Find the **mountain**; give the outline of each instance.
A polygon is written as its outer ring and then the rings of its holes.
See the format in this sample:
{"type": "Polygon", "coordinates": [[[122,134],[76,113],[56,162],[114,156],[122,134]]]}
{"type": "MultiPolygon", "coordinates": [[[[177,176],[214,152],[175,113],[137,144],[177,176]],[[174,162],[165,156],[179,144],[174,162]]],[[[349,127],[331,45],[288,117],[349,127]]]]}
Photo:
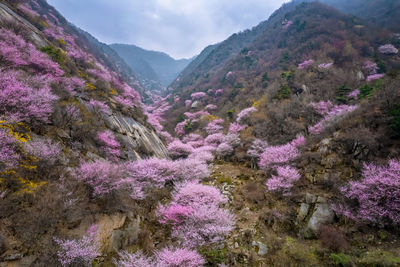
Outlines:
{"type": "MultiPolygon", "coordinates": [[[[143,158],[154,157],[164,158],[168,157],[165,145],[149,122],[139,93],[144,91],[134,73],[113,50],[71,24],[58,12],[44,0],[24,1],[0,1],[0,181],[0,266],[52,266],[71,265],[58,259],[57,252],[62,245],[56,242],[57,238],[83,236],[93,223],[98,222],[99,226],[117,219],[126,220],[121,212],[134,209],[131,203],[126,205],[119,201],[114,206],[112,197],[123,198],[129,202],[131,198],[117,194],[101,203],[96,201],[94,196],[115,187],[111,174],[120,169],[116,164],[125,161],[133,162],[143,158]],[[105,186],[87,187],[98,175],[103,175],[105,186]]],[[[87,259],[79,257],[74,266],[86,266],[87,259]]],[[[104,235],[110,237],[113,230],[108,223],[109,232],[104,235]]]]}
{"type": "Polygon", "coordinates": [[[163,87],[167,87],[191,61],[191,59],[184,59],[176,60],[164,53],[160,52],[146,50],[134,45],[116,44],[111,44],[110,47],[116,51],[138,75],[149,88],[159,89],[163,87]]]}
{"type": "MultiPolygon", "coordinates": [[[[255,28],[232,36],[226,40],[203,51],[202,58],[182,72],[178,79],[172,83],[170,92],[174,98],[173,106],[166,116],[165,128],[196,151],[200,142],[213,147],[217,159],[214,163],[211,183],[220,184],[222,188],[234,187],[228,194],[240,228],[234,230],[227,244],[232,265],[259,266],[372,266],[397,265],[400,258],[399,251],[375,235],[380,229],[397,239],[399,211],[386,196],[398,193],[400,157],[400,92],[398,88],[400,77],[399,36],[397,30],[385,21],[396,21],[396,10],[391,9],[390,1],[346,1],[350,4],[339,9],[316,1],[299,1],[285,4],[255,28]],[[386,179],[397,184],[384,189],[379,185],[386,179]],[[248,260],[240,261],[237,253],[247,255],[248,260]],[[366,244],[362,251],[353,244],[366,244]],[[382,252],[390,256],[384,259],[379,256],[382,252]],[[366,241],[366,235],[371,235],[371,244],[366,241]],[[383,14],[373,19],[377,12],[383,14]],[[242,227],[249,230],[244,235],[242,227]],[[358,8],[363,11],[357,17],[358,8]]],[[[207,263],[215,263],[217,257],[210,256],[207,263]]]]}
{"type": "Polygon", "coordinates": [[[356,16],[364,19],[395,32],[400,32],[400,2],[396,0],[378,0],[380,1],[372,0],[355,0],[351,1],[339,0],[321,0],[321,2],[334,7],[344,13],[348,14],[352,14],[356,16]]]}

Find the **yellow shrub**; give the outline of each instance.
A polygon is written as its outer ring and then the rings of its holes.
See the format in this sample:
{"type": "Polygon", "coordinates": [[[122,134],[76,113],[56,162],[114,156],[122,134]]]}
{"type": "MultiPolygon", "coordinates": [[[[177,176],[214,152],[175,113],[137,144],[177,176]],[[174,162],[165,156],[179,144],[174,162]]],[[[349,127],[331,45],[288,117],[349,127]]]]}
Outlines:
{"type": "Polygon", "coordinates": [[[34,193],[37,190],[42,186],[46,184],[47,183],[43,181],[41,182],[34,182],[27,179],[21,178],[19,178],[19,182],[20,181],[22,185],[22,189],[16,193],[22,194],[26,194],[24,193],[30,194],[34,193]]]}

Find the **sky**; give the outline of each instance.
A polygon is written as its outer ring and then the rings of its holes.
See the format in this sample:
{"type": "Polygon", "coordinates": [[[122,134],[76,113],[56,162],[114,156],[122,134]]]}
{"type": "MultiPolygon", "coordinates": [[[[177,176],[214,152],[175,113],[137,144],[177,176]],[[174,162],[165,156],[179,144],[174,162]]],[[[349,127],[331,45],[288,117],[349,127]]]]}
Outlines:
{"type": "Polygon", "coordinates": [[[223,41],[232,34],[255,26],[266,19],[287,0],[46,0],[71,22],[94,36],[101,41],[108,44],[117,43],[134,44],[148,50],[162,51],[176,58],[189,58],[200,53],[206,46],[223,41]]]}

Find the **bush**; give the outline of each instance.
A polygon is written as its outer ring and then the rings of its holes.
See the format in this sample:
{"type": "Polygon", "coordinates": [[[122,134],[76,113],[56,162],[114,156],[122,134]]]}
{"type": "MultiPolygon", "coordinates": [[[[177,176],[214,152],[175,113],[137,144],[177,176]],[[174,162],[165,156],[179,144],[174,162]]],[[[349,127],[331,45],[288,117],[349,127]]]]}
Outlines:
{"type": "Polygon", "coordinates": [[[331,226],[321,225],[323,226],[320,226],[318,235],[321,242],[323,246],[331,250],[336,252],[343,251],[349,248],[349,244],[346,239],[344,235],[333,227],[331,226]]]}
{"type": "Polygon", "coordinates": [[[126,175],[124,166],[116,164],[106,161],[101,161],[99,160],[92,163],[88,162],[82,163],[81,166],[74,171],[74,174],[77,180],[81,181],[88,185],[92,190],[92,195],[95,197],[100,197],[105,195],[111,192],[117,188],[117,183],[120,179],[125,177],[126,175]]]}
{"type": "Polygon", "coordinates": [[[100,244],[96,237],[97,233],[97,226],[93,224],[89,229],[87,234],[82,239],[78,240],[63,240],[56,238],[54,239],[56,243],[60,246],[61,250],[57,253],[60,263],[64,266],[70,266],[78,262],[83,264],[82,266],[90,266],[95,258],[101,255],[99,251],[100,249],[100,244]]]}
{"type": "Polygon", "coordinates": [[[292,93],[291,88],[287,85],[282,85],[275,96],[274,95],[274,99],[281,100],[285,99],[289,99],[291,97],[292,93]]]}
{"type": "Polygon", "coordinates": [[[329,257],[333,262],[336,266],[337,265],[345,267],[348,266],[352,266],[352,263],[351,258],[349,255],[342,253],[337,253],[339,254],[333,253],[329,255],[329,257]]]}
{"type": "Polygon", "coordinates": [[[45,122],[49,122],[49,117],[53,111],[53,103],[59,98],[52,94],[45,77],[37,76],[31,79],[30,82],[35,84],[38,88],[30,86],[19,79],[22,73],[14,71],[4,71],[0,70],[0,113],[4,119],[5,119],[9,122],[29,122],[33,120],[37,120],[45,122]]]}
{"type": "Polygon", "coordinates": [[[230,212],[219,207],[221,203],[226,203],[226,199],[222,195],[216,188],[199,184],[194,182],[181,184],[174,194],[172,202],[166,206],[159,206],[158,213],[161,223],[172,223],[172,236],[180,239],[185,246],[193,248],[201,246],[205,244],[216,244],[220,243],[224,240],[224,236],[232,230],[235,222],[234,217],[230,212]],[[174,213],[176,217],[172,221],[168,219],[172,207],[180,213],[174,213]]]}
{"type": "Polygon", "coordinates": [[[354,206],[351,205],[339,208],[339,211],[345,215],[356,220],[370,222],[382,225],[396,225],[400,224],[400,160],[391,160],[387,166],[378,166],[372,163],[370,164],[364,164],[364,168],[362,174],[362,180],[350,182],[348,186],[341,188],[341,191],[346,198],[354,202],[354,206]]]}

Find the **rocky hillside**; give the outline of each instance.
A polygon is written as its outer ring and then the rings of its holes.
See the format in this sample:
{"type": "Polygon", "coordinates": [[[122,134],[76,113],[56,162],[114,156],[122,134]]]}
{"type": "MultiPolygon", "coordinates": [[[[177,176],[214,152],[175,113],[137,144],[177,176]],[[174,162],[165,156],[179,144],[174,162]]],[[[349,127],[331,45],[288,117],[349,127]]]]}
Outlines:
{"type": "Polygon", "coordinates": [[[180,72],[190,63],[191,59],[184,59],[176,60],[163,52],[149,51],[133,45],[113,44],[109,46],[116,51],[139,76],[144,86],[149,90],[154,89],[158,90],[166,88],[171,82],[175,80],[180,72]]]}
{"type": "Polygon", "coordinates": [[[82,183],[70,175],[85,162],[101,162],[107,159],[132,161],[153,156],[167,157],[166,148],[147,120],[139,92],[143,90],[132,74],[121,71],[120,63],[69,24],[58,12],[43,0],[31,1],[0,1],[0,8],[0,107],[0,211],[0,266],[32,266],[57,265],[53,237],[79,232],[89,223],[100,219],[109,224],[124,207],[118,206],[103,208],[100,203],[92,203],[82,183]]]}
{"type": "MultiPolygon", "coordinates": [[[[217,257],[228,257],[231,265],[248,266],[398,266],[400,259],[397,228],[399,215],[398,204],[399,174],[399,109],[400,93],[398,89],[400,64],[398,49],[400,45],[397,32],[366,19],[345,14],[334,8],[320,3],[302,1],[284,5],[262,24],[263,29],[243,47],[239,42],[231,43],[233,37],[205,52],[204,60],[172,84],[174,105],[166,117],[165,128],[181,138],[183,144],[196,148],[201,142],[213,148],[218,161],[214,162],[210,183],[219,186],[228,198],[237,220],[236,227],[227,240],[228,249],[214,254],[207,252],[207,260],[214,264],[227,262],[217,257]]],[[[369,1],[365,8],[375,8],[381,1],[369,1]]]]}

